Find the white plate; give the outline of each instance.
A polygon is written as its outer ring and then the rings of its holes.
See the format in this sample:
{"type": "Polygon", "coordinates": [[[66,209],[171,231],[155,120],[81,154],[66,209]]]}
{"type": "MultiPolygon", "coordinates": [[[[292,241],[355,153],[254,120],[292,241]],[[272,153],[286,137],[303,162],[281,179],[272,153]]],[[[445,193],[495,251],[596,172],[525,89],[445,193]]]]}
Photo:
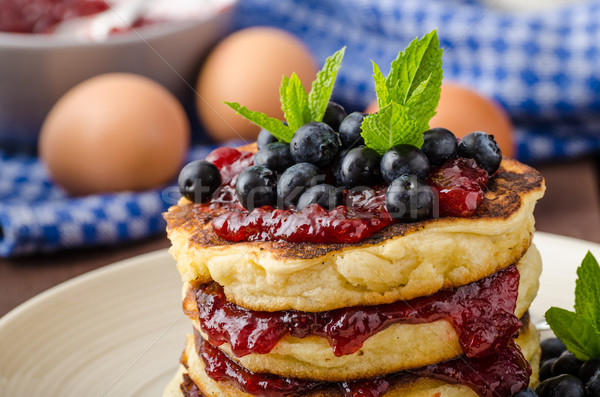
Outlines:
{"type": "MultiPolygon", "coordinates": [[[[89,273],[55,287],[33,298],[0,319],[0,396],[88,397],[101,396],[160,396],[163,389],[175,372],[184,343],[184,336],[192,327],[182,314],[180,296],[181,283],[173,261],[165,250],[133,258],[89,273]]],[[[534,239],[542,254],[544,265],[539,295],[531,308],[532,315],[539,319],[551,305],[572,309],[575,271],[588,249],[600,259],[600,245],[584,241],[538,232],[534,239]]]]}

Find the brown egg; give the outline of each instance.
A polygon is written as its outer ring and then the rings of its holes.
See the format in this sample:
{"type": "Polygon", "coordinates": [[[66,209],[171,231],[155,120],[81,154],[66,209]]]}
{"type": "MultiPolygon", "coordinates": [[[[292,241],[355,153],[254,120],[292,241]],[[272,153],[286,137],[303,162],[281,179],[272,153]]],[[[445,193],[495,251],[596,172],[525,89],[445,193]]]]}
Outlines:
{"type": "Polygon", "coordinates": [[[174,96],[162,86],[148,78],[131,74],[115,73],[98,76],[85,81],[70,90],[54,105],[43,124],[39,141],[39,154],[49,171],[53,180],[70,193],[76,195],[131,190],[141,190],[159,186],[173,179],[180,168],[189,147],[189,124],[183,108],[174,96]]]}
{"type": "Polygon", "coordinates": [[[237,102],[254,111],[258,111],[279,119],[283,119],[280,101],[279,88],[283,76],[289,76],[294,72],[298,75],[306,90],[309,91],[317,69],[313,56],[301,41],[289,33],[279,29],[267,27],[253,27],[236,32],[219,43],[208,56],[199,74],[197,85],[197,107],[200,118],[208,133],[218,141],[243,138],[254,141],[260,128],[238,115],[222,102],[237,102]]]}
{"type": "MultiPolygon", "coordinates": [[[[496,103],[491,99],[485,97],[471,89],[455,83],[443,82],[440,100],[437,109],[437,113],[429,123],[430,128],[439,127],[447,128],[457,136],[462,137],[474,131],[483,131],[494,136],[504,156],[512,157],[515,151],[514,128],[506,112],[496,103]]],[[[364,112],[371,113],[378,111],[377,102],[373,101],[364,112]]]]}

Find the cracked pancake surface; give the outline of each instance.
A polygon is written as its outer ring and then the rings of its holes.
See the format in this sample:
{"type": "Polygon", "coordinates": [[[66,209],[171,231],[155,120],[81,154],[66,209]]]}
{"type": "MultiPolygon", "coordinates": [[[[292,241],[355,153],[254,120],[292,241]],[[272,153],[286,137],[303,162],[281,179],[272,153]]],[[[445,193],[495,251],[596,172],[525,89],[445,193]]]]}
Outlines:
{"type": "Polygon", "coordinates": [[[410,299],[476,281],[517,262],[528,249],[534,229],[533,208],[545,189],[544,180],[537,171],[514,160],[504,159],[497,175],[490,181],[482,204],[471,218],[446,217],[411,223],[396,223],[357,243],[351,244],[300,244],[281,241],[231,242],[221,239],[212,230],[211,221],[219,212],[195,211],[197,205],[183,199],[166,213],[168,235],[172,243],[171,251],[184,281],[196,281],[203,283],[213,280],[222,285],[229,300],[248,309],[270,311],[293,309],[303,311],[322,311],[351,306],[381,304],[410,299]]]}
{"type": "MultiPolygon", "coordinates": [[[[314,379],[318,380],[339,381],[372,377],[411,368],[416,368],[435,362],[445,361],[462,354],[458,334],[450,322],[442,320],[421,324],[394,324],[378,332],[366,340],[362,348],[350,355],[335,356],[326,338],[318,336],[309,336],[301,339],[288,335],[284,336],[268,354],[251,354],[241,357],[234,357],[229,344],[225,343],[218,347],[227,355],[245,367],[255,372],[269,372],[282,376],[314,379]]],[[[515,315],[520,318],[526,312],[537,293],[542,266],[540,254],[533,244],[517,266],[520,276],[518,295],[515,315]]],[[[184,300],[184,311],[197,314],[195,295],[192,286],[188,284],[183,288],[184,300]]],[[[202,333],[198,319],[192,315],[193,326],[207,339],[206,334],[202,333]]]]}

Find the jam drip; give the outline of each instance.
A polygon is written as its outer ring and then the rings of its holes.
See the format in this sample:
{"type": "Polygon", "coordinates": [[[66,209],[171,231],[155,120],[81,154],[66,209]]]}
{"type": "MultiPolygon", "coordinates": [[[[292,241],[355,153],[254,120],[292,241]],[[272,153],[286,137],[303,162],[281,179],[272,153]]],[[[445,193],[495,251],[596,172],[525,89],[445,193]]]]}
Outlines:
{"type": "Polygon", "coordinates": [[[252,353],[267,354],[286,333],[298,338],[314,335],[327,338],[336,356],[351,354],[360,349],[366,339],[389,326],[398,323],[427,323],[442,319],[450,321],[456,330],[464,353],[469,357],[480,357],[492,354],[505,346],[520,327],[520,322],[514,314],[518,292],[519,272],[514,265],[475,282],[452,290],[445,290],[429,296],[382,305],[345,308],[322,312],[281,311],[277,312],[250,311],[228,301],[221,286],[213,282],[199,287],[196,293],[198,313],[186,312],[190,316],[198,316],[201,328],[212,345],[218,346],[226,342],[230,344],[233,353],[239,357],[252,353]]]}
{"type": "Polygon", "coordinates": [[[329,383],[282,377],[270,374],[253,373],[230,359],[216,347],[204,342],[196,331],[196,346],[205,366],[207,375],[215,381],[229,380],[235,382],[242,391],[253,395],[273,397],[280,397],[303,392],[323,386],[336,388],[342,392],[345,397],[381,397],[386,393],[392,383],[408,376],[419,376],[437,378],[449,383],[466,385],[483,397],[510,397],[527,387],[531,373],[531,367],[513,341],[492,355],[482,358],[470,358],[460,357],[453,360],[420,368],[415,370],[397,373],[377,378],[337,383],[329,383]]]}

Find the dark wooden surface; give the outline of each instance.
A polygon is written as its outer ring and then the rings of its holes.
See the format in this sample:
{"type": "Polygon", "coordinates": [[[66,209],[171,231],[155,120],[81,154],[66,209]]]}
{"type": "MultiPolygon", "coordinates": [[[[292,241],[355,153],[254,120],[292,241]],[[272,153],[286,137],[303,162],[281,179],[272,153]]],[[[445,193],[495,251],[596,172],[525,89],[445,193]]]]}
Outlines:
{"type": "MultiPolygon", "coordinates": [[[[114,247],[71,251],[57,254],[16,259],[0,259],[0,316],[37,294],[55,285],[81,274],[117,261],[155,250],[168,248],[169,243],[164,235],[148,240],[114,247]]],[[[599,175],[597,165],[593,159],[585,159],[575,162],[537,166],[546,179],[547,187],[546,196],[540,201],[536,210],[537,230],[569,236],[600,243],[600,216],[599,175]]]]}

